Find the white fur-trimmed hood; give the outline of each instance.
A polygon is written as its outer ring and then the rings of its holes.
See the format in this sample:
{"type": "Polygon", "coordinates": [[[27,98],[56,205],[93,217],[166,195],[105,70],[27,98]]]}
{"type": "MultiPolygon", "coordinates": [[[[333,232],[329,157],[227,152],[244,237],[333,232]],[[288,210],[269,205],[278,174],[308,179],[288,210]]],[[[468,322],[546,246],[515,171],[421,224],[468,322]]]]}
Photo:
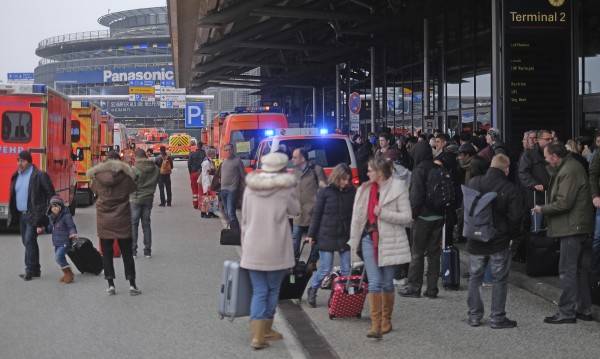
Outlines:
{"type": "Polygon", "coordinates": [[[107,160],[107,161],[99,164],[88,170],[85,174],[89,177],[95,177],[97,173],[103,172],[107,172],[107,171],[116,173],[121,172],[129,176],[133,179],[135,178],[133,173],[131,170],[130,166],[123,162],[118,160],[107,160]]]}
{"type": "Polygon", "coordinates": [[[284,188],[291,188],[296,186],[298,182],[295,175],[288,173],[271,173],[252,171],[245,178],[247,187],[255,191],[269,191],[284,188]]]}

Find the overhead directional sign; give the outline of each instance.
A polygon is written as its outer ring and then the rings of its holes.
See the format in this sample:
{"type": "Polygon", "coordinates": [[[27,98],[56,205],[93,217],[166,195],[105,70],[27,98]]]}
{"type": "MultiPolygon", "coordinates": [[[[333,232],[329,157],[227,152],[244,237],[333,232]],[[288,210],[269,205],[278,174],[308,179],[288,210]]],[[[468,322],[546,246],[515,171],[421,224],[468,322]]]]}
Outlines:
{"type": "Polygon", "coordinates": [[[187,103],[185,107],[186,111],[185,112],[185,128],[197,128],[204,127],[203,119],[204,111],[204,103],[200,102],[201,103],[187,103]]]}
{"type": "Polygon", "coordinates": [[[154,94],[155,92],[155,88],[153,87],[129,86],[129,94],[154,94]]]}
{"type": "Polygon", "coordinates": [[[161,87],[160,92],[160,108],[180,108],[182,109],[186,108],[186,88],[181,88],[161,87]]]}
{"type": "Polygon", "coordinates": [[[354,92],[350,94],[348,102],[349,110],[350,112],[354,114],[358,114],[360,112],[361,106],[361,101],[360,96],[358,93],[354,92]]]}
{"type": "Polygon", "coordinates": [[[153,80],[130,80],[129,82],[129,86],[138,87],[151,87],[155,86],[155,81],[153,80]]]}

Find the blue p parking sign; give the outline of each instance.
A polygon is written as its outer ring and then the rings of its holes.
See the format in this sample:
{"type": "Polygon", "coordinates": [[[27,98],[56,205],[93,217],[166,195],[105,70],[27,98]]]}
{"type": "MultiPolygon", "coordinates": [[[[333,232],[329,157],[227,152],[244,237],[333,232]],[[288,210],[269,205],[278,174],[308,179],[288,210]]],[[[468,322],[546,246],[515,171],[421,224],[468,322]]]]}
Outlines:
{"type": "Polygon", "coordinates": [[[199,128],[204,127],[203,119],[204,111],[204,103],[190,103],[186,103],[185,126],[187,128],[199,128]]]}

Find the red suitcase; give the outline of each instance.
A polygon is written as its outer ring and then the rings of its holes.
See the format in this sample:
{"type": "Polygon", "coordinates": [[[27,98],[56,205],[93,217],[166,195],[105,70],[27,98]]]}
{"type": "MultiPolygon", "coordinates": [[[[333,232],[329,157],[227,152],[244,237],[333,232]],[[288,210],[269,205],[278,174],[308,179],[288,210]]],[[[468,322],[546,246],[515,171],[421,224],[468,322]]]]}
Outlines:
{"type": "Polygon", "coordinates": [[[368,291],[368,286],[366,282],[364,282],[364,269],[362,274],[348,277],[349,276],[343,276],[339,277],[334,280],[330,298],[329,301],[329,319],[347,317],[352,317],[361,318],[361,315],[368,291]]]}

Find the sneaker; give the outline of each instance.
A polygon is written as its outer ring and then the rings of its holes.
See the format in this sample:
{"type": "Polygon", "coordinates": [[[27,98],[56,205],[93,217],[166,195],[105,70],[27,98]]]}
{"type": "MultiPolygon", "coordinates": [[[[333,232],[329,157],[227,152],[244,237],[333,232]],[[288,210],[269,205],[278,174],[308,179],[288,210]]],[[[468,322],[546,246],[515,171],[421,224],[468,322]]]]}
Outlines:
{"type": "Polygon", "coordinates": [[[393,284],[396,286],[406,286],[408,283],[408,279],[406,278],[402,278],[404,279],[395,279],[393,280],[393,284]]]}
{"type": "Polygon", "coordinates": [[[141,290],[138,289],[138,288],[131,286],[130,285],[129,291],[131,296],[135,296],[141,294],[142,294],[141,290]]]}
{"type": "Polygon", "coordinates": [[[115,295],[116,293],[116,291],[114,286],[110,286],[106,291],[108,295],[115,295]]]}
{"type": "Polygon", "coordinates": [[[492,287],[492,283],[490,283],[482,282],[482,285],[480,285],[484,288],[488,288],[492,287]]]}
{"type": "Polygon", "coordinates": [[[152,257],[151,254],[145,254],[144,257],[147,258],[151,258],[152,257]]]}

